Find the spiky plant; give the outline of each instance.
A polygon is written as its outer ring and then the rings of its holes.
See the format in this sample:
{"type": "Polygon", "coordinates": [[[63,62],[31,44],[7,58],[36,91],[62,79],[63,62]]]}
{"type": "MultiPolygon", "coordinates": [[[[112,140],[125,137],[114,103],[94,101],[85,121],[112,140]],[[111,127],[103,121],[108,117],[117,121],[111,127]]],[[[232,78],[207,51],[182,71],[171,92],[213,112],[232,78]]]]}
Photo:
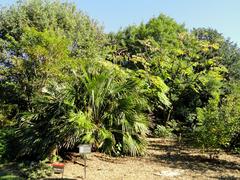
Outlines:
{"type": "Polygon", "coordinates": [[[85,142],[89,142],[95,144],[98,149],[109,153],[113,152],[116,154],[120,152],[121,153],[133,155],[139,155],[143,153],[146,145],[145,136],[148,129],[148,121],[144,113],[148,110],[147,102],[142,93],[141,86],[141,81],[127,78],[120,78],[111,71],[100,68],[92,71],[86,68],[82,68],[82,74],[79,78],[81,85],[78,90],[82,100],[82,102],[80,99],[78,107],[81,111],[86,113],[95,127],[92,132],[84,134],[82,140],[85,142]]]}
{"type": "Polygon", "coordinates": [[[32,104],[32,111],[22,114],[22,124],[18,132],[19,139],[24,148],[18,152],[20,156],[29,155],[39,156],[41,158],[50,154],[56,148],[71,148],[75,146],[79,143],[91,143],[97,150],[108,153],[119,154],[139,155],[143,154],[146,146],[145,136],[148,129],[148,120],[145,115],[148,107],[147,102],[141,91],[141,81],[134,80],[127,77],[121,77],[100,65],[91,64],[92,66],[84,65],[79,69],[74,71],[72,80],[60,84],[51,82],[44,88],[40,94],[36,95],[32,104]]]}

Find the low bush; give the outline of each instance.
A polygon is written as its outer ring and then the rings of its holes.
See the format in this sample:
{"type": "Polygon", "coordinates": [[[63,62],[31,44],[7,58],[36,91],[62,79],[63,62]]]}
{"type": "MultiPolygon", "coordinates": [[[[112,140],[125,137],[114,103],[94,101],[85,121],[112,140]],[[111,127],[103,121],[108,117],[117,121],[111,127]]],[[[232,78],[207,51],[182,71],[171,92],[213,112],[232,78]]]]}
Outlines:
{"type": "Polygon", "coordinates": [[[9,149],[9,140],[13,133],[13,129],[12,128],[8,128],[6,127],[4,128],[0,128],[0,161],[4,161],[8,160],[11,153],[8,149],[9,149]]]}
{"type": "Polygon", "coordinates": [[[178,131],[178,123],[174,120],[170,120],[172,121],[167,122],[166,126],[162,125],[157,125],[155,129],[154,130],[154,136],[156,137],[169,138],[173,138],[177,136],[173,133],[176,131],[178,131]]]}
{"type": "Polygon", "coordinates": [[[6,147],[6,142],[5,138],[6,134],[3,129],[1,129],[0,134],[0,159],[2,160],[4,153],[5,155],[6,147]]]}
{"type": "Polygon", "coordinates": [[[47,176],[51,176],[53,171],[51,166],[44,161],[40,161],[38,162],[34,162],[26,163],[28,162],[20,163],[18,166],[20,172],[22,177],[24,177],[26,179],[33,180],[37,179],[46,178],[47,176]]]}
{"type": "Polygon", "coordinates": [[[154,135],[157,137],[161,137],[165,138],[172,137],[172,133],[171,129],[162,125],[157,125],[154,131],[154,135]]]}

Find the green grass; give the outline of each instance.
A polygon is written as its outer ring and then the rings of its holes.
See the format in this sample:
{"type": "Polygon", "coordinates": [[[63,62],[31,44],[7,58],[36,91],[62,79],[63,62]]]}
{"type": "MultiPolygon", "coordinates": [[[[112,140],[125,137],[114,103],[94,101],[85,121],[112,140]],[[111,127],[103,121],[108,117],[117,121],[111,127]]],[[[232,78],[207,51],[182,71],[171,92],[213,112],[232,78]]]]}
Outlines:
{"type": "Polygon", "coordinates": [[[16,174],[15,170],[14,165],[8,164],[0,164],[0,180],[23,180],[23,178],[22,178],[16,174]]]}
{"type": "Polygon", "coordinates": [[[22,180],[22,178],[18,176],[12,174],[8,174],[6,175],[0,175],[0,180],[22,180]]]}

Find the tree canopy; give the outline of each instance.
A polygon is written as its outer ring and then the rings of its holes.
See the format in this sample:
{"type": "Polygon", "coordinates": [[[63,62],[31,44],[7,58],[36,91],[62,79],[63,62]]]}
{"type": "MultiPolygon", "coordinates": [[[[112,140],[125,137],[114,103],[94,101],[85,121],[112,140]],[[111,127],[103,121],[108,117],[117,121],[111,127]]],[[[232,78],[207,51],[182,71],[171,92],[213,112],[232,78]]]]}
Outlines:
{"type": "MultiPolygon", "coordinates": [[[[57,151],[62,152],[75,148],[79,143],[91,143],[94,150],[116,155],[143,155],[147,145],[146,137],[162,129],[156,129],[163,126],[172,128],[175,135],[182,134],[186,140],[204,148],[222,148],[239,150],[240,146],[238,141],[240,129],[239,118],[240,107],[239,105],[240,51],[237,45],[225,38],[215,30],[202,28],[194,29],[190,31],[170,17],[163,15],[150,19],[147,23],[130,26],[116,33],[105,34],[100,25],[85,14],[77,10],[74,4],[57,1],[31,0],[21,1],[10,7],[0,9],[0,121],[2,128],[9,129],[9,141],[17,141],[18,151],[11,154],[15,159],[28,158],[43,159],[57,151]]],[[[0,141],[3,147],[0,156],[13,144],[0,141]]]]}

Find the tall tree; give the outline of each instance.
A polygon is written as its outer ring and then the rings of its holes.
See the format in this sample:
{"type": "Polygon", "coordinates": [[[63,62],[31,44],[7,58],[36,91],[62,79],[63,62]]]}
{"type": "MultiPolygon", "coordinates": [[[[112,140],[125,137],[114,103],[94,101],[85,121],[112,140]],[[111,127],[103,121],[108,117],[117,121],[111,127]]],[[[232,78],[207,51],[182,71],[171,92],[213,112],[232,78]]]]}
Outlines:
{"type": "Polygon", "coordinates": [[[188,32],[183,25],[179,25],[172,19],[161,14],[158,18],[152,18],[148,23],[137,26],[131,26],[111,36],[115,45],[115,52],[111,61],[134,71],[142,77],[150,77],[158,80],[160,86],[157,87],[155,83],[149,83],[150,90],[149,97],[152,101],[154,116],[158,119],[158,123],[165,123],[172,119],[184,122],[189,121],[190,125],[196,118],[196,107],[202,107],[206,105],[209,99],[217,89],[221,86],[222,74],[226,70],[223,65],[218,67],[219,56],[214,54],[218,51],[219,45],[215,42],[213,43],[207,40],[201,41],[196,38],[188,32]],[[167,101],[160,101],[167,98],[161,95],[167,92],[170,103],[161,103],[167,101]],[[158,87],[168,87],[169,88],[158,88],[158,87]]]}
{"type": "Polygon", "coordinates": [[[1,104],[3,108],[7,110],[6,114],[10,119],[23,110],[28,110],[32,95],[43,86],[49,76],[58,74],[59,78],[64,78],[60,74],[64,72],[59,66],[68,66],[66,61],[64,65],[62,59],[67,59],[76,57],[80,59],[89,59],[93,60],[97,58],[99,59],[104,51],[103,47],[105,43],[105,36],[100,26],[86,15],[81,12],[77,11],[75,5],[67,3],[62,3],[59,1],[28,0],[24,1],[20,1],[14,5],[8,8],[2,8],[0,12],[0,74],[1,80],[0,84],[1,94],[1,104]],[[57,68],[59,72],[54,72],[57,68]]]}
{"type": "Polygon", "coordinates": [[[103,46],[105,41],[104,35],[99,27],[86,16],[75,10],[73,5],[58,2],[32,1],[26,1],[6,10],[1,11],[3,19],[0,26],[1,38],[1,90],[6,93],[1,94],[1,106],[11,107],[9,111],[4,111],[4,115],[10,113],[9,119],[17,120],[16,126],[17,128],[15,140],[19,142],[19,151],[15,154],[18,158],[27,157],[42,159],[57,149],[72,148],[78,143],[83,142],[92,143],[96,149],[109,153],[117,154],[142,155],[146,147],[145,137],[148,129],[148,120],[145,113],[148,109],[148,104],[143,95],[142,81],[130,77],[129,73],[114,65],[103,60],[105,51],[103,46]],[[21,17],[16,19],[17,23],[6,26],[10,19],[15,13],[21,17]],[[40,16],[44,18],[39,20],[40,16]]]}

